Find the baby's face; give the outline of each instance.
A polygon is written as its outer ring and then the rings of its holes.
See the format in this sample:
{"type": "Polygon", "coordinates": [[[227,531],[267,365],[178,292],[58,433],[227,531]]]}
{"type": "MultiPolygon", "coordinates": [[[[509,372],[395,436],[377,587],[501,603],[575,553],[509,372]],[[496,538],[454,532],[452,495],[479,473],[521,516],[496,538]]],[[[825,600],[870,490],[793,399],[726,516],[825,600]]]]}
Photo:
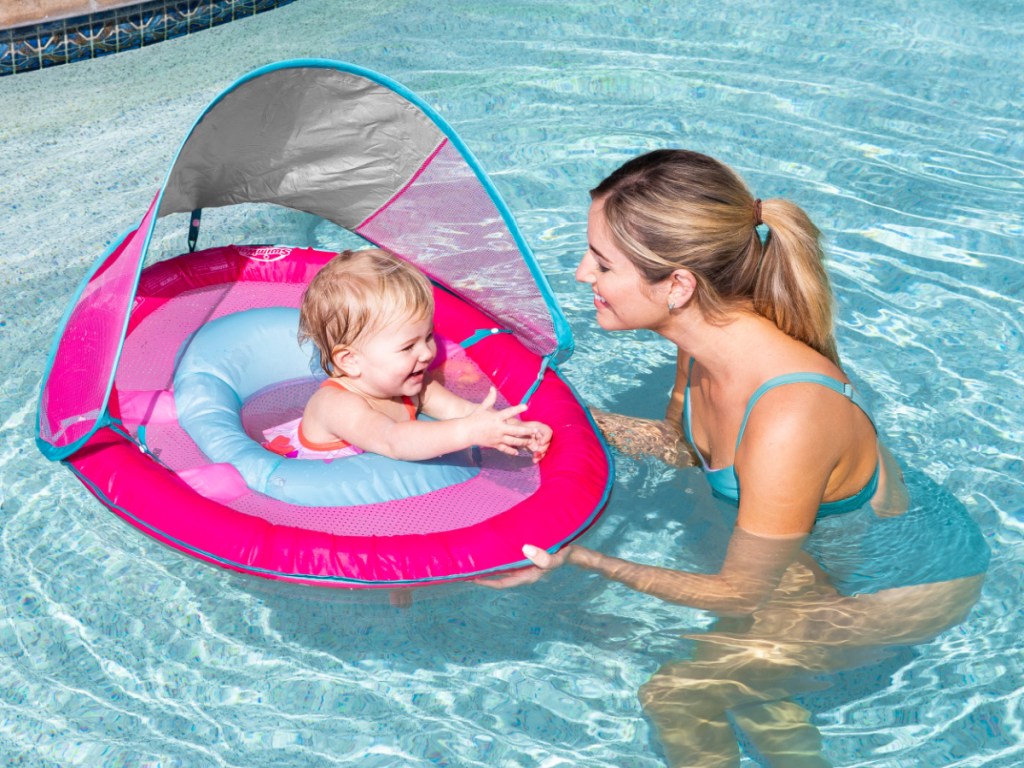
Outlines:
{"type": "Polygon", "coordinates": [[[433,333],[433,317],[408,318],[387,327],[354,347],[360,363],[360,388],[367,394],[380,398],[411,397],[419,394],[424,386],[427,368],[436,355],[437,349],[433,333]]]}

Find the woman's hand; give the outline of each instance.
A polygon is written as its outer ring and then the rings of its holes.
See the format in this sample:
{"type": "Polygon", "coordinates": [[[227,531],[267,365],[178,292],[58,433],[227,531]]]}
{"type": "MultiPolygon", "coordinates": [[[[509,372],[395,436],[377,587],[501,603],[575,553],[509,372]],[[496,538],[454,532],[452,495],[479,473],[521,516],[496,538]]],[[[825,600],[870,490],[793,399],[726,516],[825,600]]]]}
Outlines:
{"type": "Polygon", "coordinates": [[[571,553],[574,548],[571,544],[564,547],[555,554],[550,554],[545,550],[529,544],[525,544],[522,549],[524,555],[533,562],[535,566],[543,571],[549,571],[562,566],[568,561],[571,553]]]}
{"type": "Polygon", "coordinates": [[[574,545],[568,545],[553,555],[542,549],[532,545],[528,544],[523,546],[522,550],[525,556],[533,563],[533,567],[528,567],[511,572],[498,577],[474,580],[480,585],[496,589],[505,589],[535,583],[547,572],[562,566],[568,561],[574,545]]]}
{"type": "Polygon", "coordinates": [[[547,425],[540,422],[532,421],[523,423],[533,429],[526,447],[532,454],[534,463],[537,463],[543,459],[549,448],[553,434],[551,428],[547,425]]]}

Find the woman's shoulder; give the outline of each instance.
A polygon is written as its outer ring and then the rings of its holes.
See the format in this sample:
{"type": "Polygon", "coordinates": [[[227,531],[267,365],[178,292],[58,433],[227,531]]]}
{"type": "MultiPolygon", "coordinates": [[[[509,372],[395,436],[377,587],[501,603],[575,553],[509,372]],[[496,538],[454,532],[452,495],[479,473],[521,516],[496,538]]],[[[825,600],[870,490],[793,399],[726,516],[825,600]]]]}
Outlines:
{"type": "Polygon", "coordinates": [[[737,463],[748,466],[752,463],[776,471],[783,465],[796,469],[808,479],[829,480],[838,468],[842,471],[865,467],[866,472],[877,460],[877,436],[869,415],[852,400],[847,378],[841,372],[831,371],[831,375],[818,371],[811,373],[794,371],[782,376],[782,384],[764,390],[755,407],[749,408],[745,432],[737,453],[737,463]]]}
{"type": "Polygon", "coordinates": [[[746,370],[742,377],[750,391],[752,401],[767,396],[778,402],[795,401],[797,405],[804,402],[811,406],[817,403],[835,402],[832,398],[834,392],[845,393],[850,385],[850,380],[846,373],[837,363],[799,341],[783,334],[778,344],[767,343],[749,350],[749,354],[739,362],[746,370]]]}
{"type": "Polygon", "coordinates": [[[790,336],[775,344],[753,349],[744,364],[746,368],[745,389],[749,391],[745,417],[747,421],[744,442],[762,436],[770,442],[781,441],[797,443],[829,436],[842,424],[848,422],[851,413],[859,409],[849,400],[850,382],[846,374],[836,363],[790,336]]]}
{"type": "Polygon", "coordinates": [[[751,382],[753,390],[746,409],[751,428],[756,430],[758,426],[784,433],[827,433],[836,428],[838,420],[844,422],[861,409],[851,400],[852,386],[846,373],[831,361],[811,350],[811,354],[799,354],[779,359],[764,367],[751,382]]]}

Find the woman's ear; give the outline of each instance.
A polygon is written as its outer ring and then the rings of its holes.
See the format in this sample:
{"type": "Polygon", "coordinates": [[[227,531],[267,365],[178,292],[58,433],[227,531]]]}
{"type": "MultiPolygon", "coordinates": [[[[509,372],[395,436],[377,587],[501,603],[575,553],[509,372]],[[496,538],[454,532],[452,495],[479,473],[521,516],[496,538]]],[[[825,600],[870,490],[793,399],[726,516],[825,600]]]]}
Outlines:
{"type": "Polygon", "coordinates": [[[670,309],[680,308],[687,304],[693,296],[696,288],[696,279],[691,271],[684,269],[677,269],[666,278],[668,289],[666,298],[670,309]]]}
{"type": "Polygon", "coordinates": [[[358,356],[355,351],[348,347],[338,346],[333,350],[331,359],[334,371],[338,374],[350,377],[355,377],[359,375],[360,370],[358,356]]]}

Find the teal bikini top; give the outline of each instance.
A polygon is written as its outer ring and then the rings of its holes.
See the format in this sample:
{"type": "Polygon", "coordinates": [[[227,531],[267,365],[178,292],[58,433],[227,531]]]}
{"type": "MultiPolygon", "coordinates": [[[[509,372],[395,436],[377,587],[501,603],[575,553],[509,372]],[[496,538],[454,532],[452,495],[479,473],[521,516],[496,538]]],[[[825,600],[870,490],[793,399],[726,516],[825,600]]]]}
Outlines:
{"type": "MultiPolygon", "coordinates": [[[[822,374],[803,372],[774,377],[763,383],[753,394],[748,402],[735,445],[738,451],[752,409],[765,393],[776,387],[794,383],[808,383],[819,384],[845,396],[862,410],[870,419],[870,415],[851,385],[822,374]]],[[[738,503],[740,496],[739,480],[733,464],[714,470],[708,465],[700,451],[696,451],[710,486],[717,495],[738,503]]],[[[873,497],[877,489],[880,469],[878,463],[868,484],[856,494],[844,499],[822,503],[819,509],[819,516],[838,514],[860,508],[873,497]]],[[[691,357],[684,397],[683,422],[685,435],[690,444],[696,449],[693,439],[691,425],[690,380],[694,361],[691,357]]]]}

